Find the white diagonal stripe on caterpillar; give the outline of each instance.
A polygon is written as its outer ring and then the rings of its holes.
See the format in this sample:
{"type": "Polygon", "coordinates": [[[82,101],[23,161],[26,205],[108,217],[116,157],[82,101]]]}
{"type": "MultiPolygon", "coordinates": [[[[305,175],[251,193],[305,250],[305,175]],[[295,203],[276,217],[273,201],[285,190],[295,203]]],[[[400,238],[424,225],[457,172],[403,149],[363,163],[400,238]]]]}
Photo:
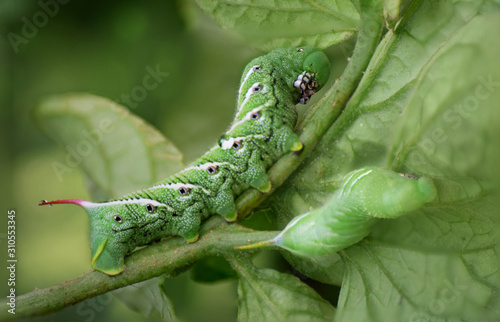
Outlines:
{"type": "MultiPolygon", "coordinates": [[[[243,101],[239,107],[238,107],[236,115],[238,115],[244,107],[248,102],[252,95],[253,94],[254,94],[257,92],[252,91],[258,86],[260,86],[260,82],[256,82],[248,89],[245,95],[245,97],[243,101]]],[[[263,89],[257,93],[259,93],[266,93],[267,91],[267,86],[263,86],[263,89]]]]}
{"type": "Polygon", "coordinates": [[[232,168],[234,168],[234,166],[228,162],[210,162],[206,163],[193,166],[188,167],[180,171],[179,174],[185,172],[192,170],[202,170],[206,171],[210,166],[229,165],[232,168]]]}
{"type": "Polygon", "coordinates": [[[238,94],[238,100],[240,96],[241,98],[241,92],[243,87],[248,79],[253,73],[255,71],[254,68],[260,65],[255,65],[250,68],[242,82],[239,89],[238,94]]]}
{"type": "Polygon", "coordinates": [[[251,119],[251,115],[260,111],[264,108],[270,107],[274,104],[271,102],[266,102],[266,103],[257,107],[246,113],[244,117],[240,120],[236,122],[234,122],[228,131],[229,133],[242,123],[251,119]]]}
{"type": "Polygon", "coordinates": [[[99,207],[104,205],[108,206],[115,205],[136,204],[145,205],[150,204],[157,207],[157,206],[166,207],[169,211],[173,211],[173,208],[163,203],[161,203],[155,200],[148,199],[142,198],[138,198],[140,199],[131,199],[117,200],[101,203],[90,203],[86,204],[86,207],[99,207]]]}
{"type": "Polygon", "coordinates": [[[258,138],[265,139],[265,136],[263,135],[248,135],[248,136],[232,138],[230,138],[226,140],[222,140],[222,144],[221,148],[225,150],[228,149],[232,148],[233,145],[235,141],[243,141],[249,138],[258,138]]]}
{"type": "Polygon", "coordinates": [[[170,189],[174,189],[176,190],[182,187],[184,187],[190,189],[200,189],[205,193],[208,195],[212,195],[212,192],[209,190],[204,188],[204,187],[187,183],[166,183],[162,184],[156,185],[150,188],[151,189],[161,188],[170,189]]]}

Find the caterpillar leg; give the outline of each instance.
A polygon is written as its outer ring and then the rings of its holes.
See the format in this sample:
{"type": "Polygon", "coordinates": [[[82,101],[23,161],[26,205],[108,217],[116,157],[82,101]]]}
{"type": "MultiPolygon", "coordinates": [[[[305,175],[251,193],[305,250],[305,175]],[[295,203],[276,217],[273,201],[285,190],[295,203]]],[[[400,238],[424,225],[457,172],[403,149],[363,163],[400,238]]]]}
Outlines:
{"type": "Polygon", "coordinates": [[[192,243],[197,241],[199,237],[199,233],[196,231],[197,232],[192,231],[192,232],[187,233],[181,237],[184,237],[187,243],[192,243]]]}
{"type": "Polygon", "coordinates": [[[228,222],[234,222],[237,218],[237,214],[234,201],[234,196],[232,190],[232,186],[235,181],[228,176],[225,180],[223,184],[218,188],[217,195],[211,198],[213,204],[211,208],[218,214],[224,217],[228,222]]]}
{"type": "Polygon", "coordinates": [[[303,144],[295,133],[291,132],[285,136],[284,149],[286,151],[290,151],[297,152],[302,150],[303,148],[303,144]]]}
{"type": "Polygon", "coordinates": [[[274,134],[270,141],[272,147],[275,147],[275,150],[278,151],[278,155],[275,156],[278,157],[284,153],[292,151],[295,152],[301,151],[303,148],[303,144],[300,140],[297,134],[295,134],[291,128],[285,125],[281,125],[275,129],[274,134]]]}
{"type": "Polygon", "coordinates": [[[214,201],[217,204],[216,213],[224,217],[228,222],[234,222],[237,218],[237,214],[234,202],[234,197],[230,189],[220,189],[217,196],[214,201]]]}
{"type": "Polygon", "coordinates": [[[122,272],[124,267],[124,259],[126,252],[120,245],[115,245],[111,239],[107,238],[103,239],[99,236],[97,237],[93,235],[91,242],[92,255],[91,264],[94,270],[100,271],[106,274],[111,275],[116,275],[122,272]]]}
{"type": "Polygon", "coordinates": [[[272,186],[268,178],[267,174],[264,176],[258,176],[258,175],[254,177],[251,183],[251,186],[256,189],[263,193],[267,193],[271,190],[272,186]]]}
{"type": "Polygon", "coordinates": [[[231,222],[232,222],[236,221],[237,217],[237,214],[234,203],[233,202],[232,207],[224,208],[219,208],[218,213],[224,217],[226,221],[231,222]]]}
{"type": "Polygon", "coordinates": [[[176,231],[175,235],[179,235],[185,239],[187,243],[191,243],[197,241],[199,237],[199,231],[201,223],[201,219],[199,215],[192,215],[185,213],[181,213],[176,217],[172,217],[177,219],[174,225],[174,231],[176,231]]]}
{"type": "Polygon", "coordinates": [[[261,154],[262,154],[260,149],[255,149],[252,153],[248,161],[248,167],[246,171],[242,175],[245,181],[252,187],[260,191],[261,192],[266,193],[270,191],[272,187],[267,174],[265,168],[261,159],[261,154]]]}

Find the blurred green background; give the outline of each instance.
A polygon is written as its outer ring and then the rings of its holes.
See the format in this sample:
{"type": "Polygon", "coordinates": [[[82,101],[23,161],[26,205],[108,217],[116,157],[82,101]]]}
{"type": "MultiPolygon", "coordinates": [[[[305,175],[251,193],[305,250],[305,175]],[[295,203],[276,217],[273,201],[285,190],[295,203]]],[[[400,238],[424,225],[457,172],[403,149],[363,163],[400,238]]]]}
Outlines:
{"type": "MultiPolygon", "coordinates": [[[[48,287],[79,276],[90,270],[90,253],[88,237],[88,221],[82,209],[70,207],[37,207],[41,199],[89,198],[84,177],[76,168],[59,179],[53,168],[54,162],[64,162],[67,152],[40,133],[31,116],[32,110],[44,96],[72,92],[88,92],[112,99],[124,105],[157,128],[184,153],[185,161],[189,162],[209,148],[230,123],[232,119],[241,72],[248,61],[260,53],[236,37],[224,31],[201,12],[193,1],[70,1],[64,4],[55,1],[44,1],[45,7],[36,1],[20,0],[1,0],[0,5],[0,49],[1,151],[1,195],[4,215],[11,209],[16,210],[16,253],[17,257],[16,290],[18,295],[40,288],[48,287]],[[135,105],[126,104],[122,98],[142,83],[150,68],[169,74],[156,88],[147,91],[145,98],[135,105]]],[[[192,321],[201,320],[233,321],[237,310],[236,282],[232,281],[208,285],[193,283],[185,274],[168,282],[172,289],[170,296],[179,318],[192,321]]],[[[127,309],[125,305],[107,294],[41,319],[45,321],[136,321],[140,316],[127,309]]],[[[0,239],[3,260],[6,255],[6,218],[1,222],[0,239]]],[[[341,49],[332,53],[341,57],[341,68],[346,61],[341,49]]],[[[1,280],[6,282],[7,270],[1,270],[1,280]]]]}

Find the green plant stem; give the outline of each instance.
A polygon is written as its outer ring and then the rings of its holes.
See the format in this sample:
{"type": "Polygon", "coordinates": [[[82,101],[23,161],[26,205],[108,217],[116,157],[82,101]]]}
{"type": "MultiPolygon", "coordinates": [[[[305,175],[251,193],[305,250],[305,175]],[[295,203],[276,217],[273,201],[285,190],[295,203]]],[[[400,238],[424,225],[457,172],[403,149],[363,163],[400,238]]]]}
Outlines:
{"type": "MultiPolygon", "coordinates": [[[[126,258],[126,268],[122,274],[111,277],[99,272],[92,271],[80,277],[53,287],[38,290],[16,297],[16,315],[9,314],[6,309],[0,311],[0,320],[47,314],[115,289],[143,281],[164,274],[174,275],[178,270],[205,256],[232,251],[233,247],[255,242],[265,241],[275,236],[277,232],[264,232],[252,231],[235,224],[227,224],[217,215],[206,221],[202,227],[200,240],[195,243],[187,244],[180,238],[174,238],[145,247],[126,258]]],[[[305,158],[309,156],[322,136],[338,117],[359,83],[377,45],[379,40],[383,24],[382,16],[378,15],[381,11],[373,6],[379,6],[378,1],[362,1],[362,21],[355,49],[350,61],[343,74],[298,126],[298,132],[305,147],[300,154],[290,154],[283,157],[268,172],[274,190],[280,186],[305,158]]],[[[250,189],[241,195],[236,201],[240,219],[247,217],[254,208],[269,196],[250,189]]],[[[0,305],[7,308],[5,300],[0,305]]]]}
{"type": "Polygon", "coordinates": [[[203,227],[200,240],[194,243],[187,244],[180,238],[172,238],[146,247],[135,252],[126,258],[126,266],[124,272],[116,276],[109,276],[100,272],[92,271],[80,277],[55,286],[43,289],[38,289],[26,294],[16,297],[16,315],[8,313],[5,301],[1,304],[4,309],[0,311],[0,320],[12,319],[46,314],[60,310],[68,306],[76,304],[86,299],[132,284],[165,274],[173,276],[182,268],[206,256],[232,251],[233,247],[253,241],[261,241],[269,239],[277,235],[276,231],[265,232],[253,231],[236,224],[228,224],[219,216],[208,219],[203,227]]]}

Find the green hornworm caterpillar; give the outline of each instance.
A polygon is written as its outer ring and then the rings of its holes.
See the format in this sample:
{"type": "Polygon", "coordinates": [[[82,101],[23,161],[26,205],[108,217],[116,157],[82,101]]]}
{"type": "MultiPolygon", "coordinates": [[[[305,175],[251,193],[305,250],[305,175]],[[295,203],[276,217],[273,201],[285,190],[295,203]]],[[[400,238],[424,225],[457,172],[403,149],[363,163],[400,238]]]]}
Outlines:
{"type": "Polygon", "coordinates": [[[289,151],[298,151],[302,149],[302,144],[293,129],[297,119],[296,103],[306,103],[312,95],[324,85],[329,76],[329,60],[321,50],[310,47],[277,49],[250,62],[244,70],[239,91],[236,115],[232,125],[215,146],[187,168],[152,187],[131,193],[118,199],[100,203],[74,199],[43,201],[39,205],[71,203],[83,207],[90,218],[92,267],[109,275],[119,274],[124,269],[124,256],[138,246],[148,244],[165,236],[180,235],[190,242],[196,242],[201,221],[212,214],[220,214],[229,222],[237,219],[234,197],[250,187],[266,193],[271,187],[265,170],[281,155],[289,151]]]}
{"type": "Polygon", "coordinates": [[[331,199],[322,207],[295,218],[274,239],[254,244],[239,247],[239,249],[247,249],[271,245],[277,246],[288,250],[296,255],[313,259],[319,259],[333,254],[360,241],[370,233],[371,228],[378,218],[395,218],[420,208],[426,203],[432,201],[437,195],[436,189],[432,181],[425,177],[418,179],[410,175],[402,175],[389,170],[377,167],[366,167],[351,172],[346,175],[341,183],[341,188],[336,191],[331,199]]]}

